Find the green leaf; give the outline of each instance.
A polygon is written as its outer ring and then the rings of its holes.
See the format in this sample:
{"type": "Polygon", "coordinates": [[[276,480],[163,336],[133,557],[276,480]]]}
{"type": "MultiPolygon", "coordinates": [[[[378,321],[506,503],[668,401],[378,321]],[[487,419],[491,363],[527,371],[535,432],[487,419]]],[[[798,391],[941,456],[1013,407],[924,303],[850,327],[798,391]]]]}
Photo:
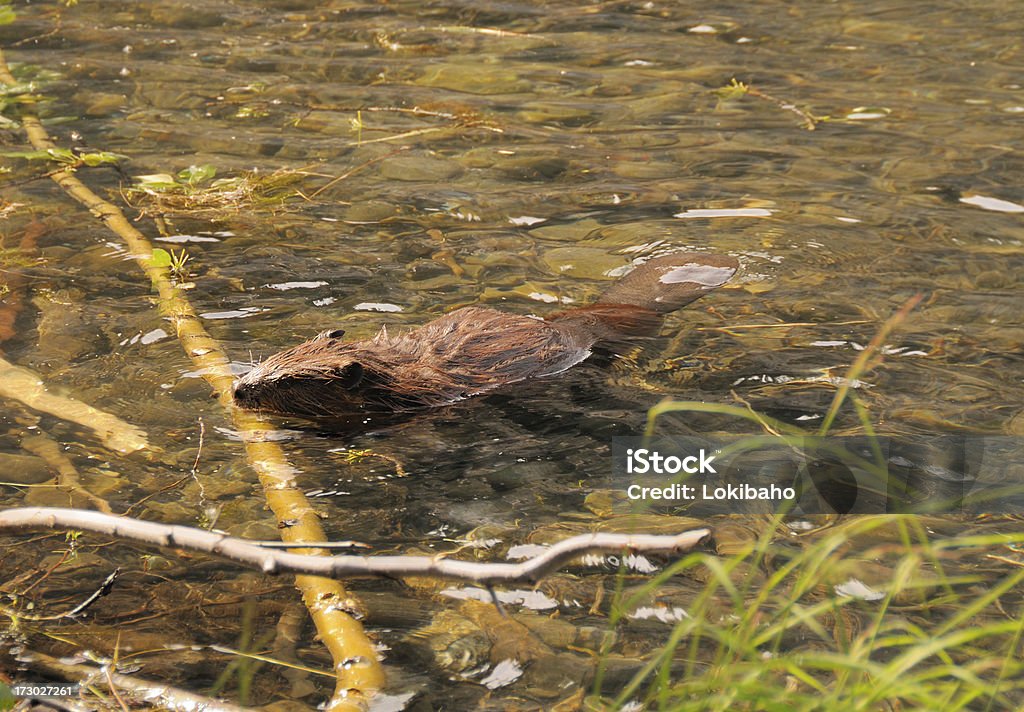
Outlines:
{"type": "Polygon", "coordinates": [[[46,151],[52,160],[62,163],[77,163],[78,159],[74,152],[70,149],[62,148],[51,148],[46,151]]]}
{"type": "MultiPolygon", "coordinates": [[[[12,691],[8,685],[0,681],[0,711],[12,710],[17,701],[12,691]]],[[[0,17],[2,17],[2,12],[3,8],[0,8],[0,17]]]]}
{"type": "Polygon", "coordinates": [[[0,25],[12,24],[16,18],[16,14],[13,9],[7,6],[0,6],[0,25]]]}
{"type": "Polygon", "coordinates": [[[103,151],[103,152],[90,153],[80,155],[80,160],[86,165],[92,167],[104,164],[115,164],[120,160],[128,157],[116,153],[103,151]]]}
{"type": "Polygon", "coordinates": [[[193,185],[213,178],[216,174],[216,168],[211,164],[204,164],[200,166],[192,165],[178,173],[178,178],[193,185]]]}
{"type": "Polygon", "coordinates": [[[153,248],[150,259],[151,265],[158,267],[169,267],[172,262],[171,254],[167,251],[161,248],[153,248]]]}
{"type": "Polygon", "coordinates": [[[0,156],[12,158],[23,158],[27,160],[50,160],[50,155],[45,151],[16,151],[12,152],[6,152],[0,153],[0,156]]]}
{"type": "Polygon", "coordinates": [[[749,91],[749,86],[733,78],[729,84],[714,91],[720,98],[727,101],[739,99],[749,91]]]}
{"type": "MultiPolygon", "coordinates": [[[[34,93],[36,89],[35,85],[31,82],[18,81],[12,84],[8,84],[0,85],[0,95],[11,97],[15,97],[21,95],[30,95],[34,93]]],[[[3,8],[0,8],[1,13],[3,8]]]]}
{"type": "Polygon", "coordinates": [[[219,179],[213,182],[210,187],[216,189],[222,190],[235,189],[245,181],[240,177],[231,177],[229,178],[225,178],[219,179]]]}
{"type": "Polygon", "coordinates": [[[169,174],[149,174],[137,176],[135,178],[141,185],[154,184],[168,184],[177,185],[175,178],[169,174]]]}
{"type": "Polygon", "coordinates": [[[6,157],[19,158],[23,158],[27,160],[42,160],[55,161],[66,164],[77,163],[78,159],[70,149],[56,148],[38,151],[12,152],[7,152],[0,154],[6,157]]]}
{"type": "Polygon", "coordinates": [[[155,193],[175,191],[180,190],[182,186],[175,180],[174,176],[167,174],[151,174],[147,175],[135,176],[137,183],[137,188],[146,192],[155,193]]]}

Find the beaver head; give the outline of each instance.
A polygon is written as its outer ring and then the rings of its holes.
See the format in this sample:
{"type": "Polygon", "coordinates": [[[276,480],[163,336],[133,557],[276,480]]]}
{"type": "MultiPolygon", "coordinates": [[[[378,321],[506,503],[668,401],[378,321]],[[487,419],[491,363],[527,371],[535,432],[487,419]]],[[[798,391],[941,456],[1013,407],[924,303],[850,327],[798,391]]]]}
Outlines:
{"type": "Polygon", "coordinates": [[[233,394],[235,402],[242,408],[317,418],[342,413],[354,413],[363,409],[367,402],[365,392],[379,376],[364,365],[366,354],[362,353],[358,343],[346,343],[341,340],[344,334],[342,330],[323,331],[312,339],[293,348],[276,354],[258,364],[235,383],[233,394]]]}

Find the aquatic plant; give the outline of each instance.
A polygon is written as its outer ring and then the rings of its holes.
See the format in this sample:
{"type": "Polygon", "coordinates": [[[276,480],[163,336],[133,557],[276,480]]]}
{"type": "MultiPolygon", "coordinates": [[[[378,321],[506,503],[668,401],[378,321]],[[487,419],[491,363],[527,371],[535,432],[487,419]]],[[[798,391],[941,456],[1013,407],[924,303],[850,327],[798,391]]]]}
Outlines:
{"type": "Polygon", "coordinates": [[[297,185],[310,174],[302,170],[282,169],[266,174],[255,171],[244,171],[232,176],[217,178],[218,170],[212,164],[191,165],[175,174],[160,173],[135,176],[135,184],[122,189],[122,195],[129,204],[147,214],[165,215],[174,213],[193,215],[209,212],[221,214],[255,208],[274,210],[282,208],[288,200],[302,195],[297,185]]]}
{"type": "MultiPolygon", "coordinates": [[[[618,710],[632,700],[644,702],[648,709],[684,710],[781,709],[859,710],[864,709],[1017,709],[1024,698],[1024,667],[1020,651],[1024,625],[1020,600],[1024,563],[1019,557],[1024,534],[966,532],[940,539],[914,514],[855,518],[821,534],[812,544],[795,550],[789,543],[797,535],[780,520],[772,521],[750,545],[730,555],[692,554],[674,564],[628,596],[620,595],[609,618],[612,627],[625,619],[645,597],[674,576],[686,576],[701,568],[710,574],[703,589],[673,629],[667,642],[614,698],[601,701],[618,710]],[[951,563],[968,555],[1006,563],[1000,570],[953,573],[951,563]],[[744,574],[763,570],[765,579],[744,574]]],[[[600,675],[594,693],[601,694],[600,675]]]]}

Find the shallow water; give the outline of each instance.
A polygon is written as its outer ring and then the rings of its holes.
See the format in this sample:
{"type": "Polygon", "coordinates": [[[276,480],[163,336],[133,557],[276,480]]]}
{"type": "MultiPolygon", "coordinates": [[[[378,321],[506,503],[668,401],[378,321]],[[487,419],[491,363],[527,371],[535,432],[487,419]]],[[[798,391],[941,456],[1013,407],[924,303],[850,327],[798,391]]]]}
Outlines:
{"type": "MultiPolygon", "coordinates": [[[[616,364],[586,364],[563,377],[447,408],[380,431],[342,435],[290,428],[281,435],[332,536],[366,542],[382,550],[437,547],[483,526],[515,542],[537,527],[583,517],[586,495],[622,486],[610,477],[611,437],[642,431],[646,410],[664,397],[749,405],[791,423],[817,425],[842,377],[885,319],[916,293],[925,301],[888,339],[885,365],[861,377],[857,390],[880,433],[1024,435],[1021,282],[1024,277],[1024,194],[1020,188],[1024,83],[1021,78],[1023,21],[1014,3],[949,2],[725,3],[704,14],[676,3],[236,2],[175,3],[161,1],[18,5],[18,21],[0,28],[0,43],[22,76],[38,76],[49,101],[40,107],[58,144],[124,153],[128,178],[213,164],[219,176],[304,168],[303,193],[276,207],[189,210],[132,197],[139,227],[166,249],[188,249],[193,286],[186,295],[242,373],[250,362],[326,329],[342,327],[355,338],[426,321],[455,307],[478,304],[540,315],[593,300],[614,273],[636,258],[682,248],[735,254],[743,264],[735,282],[668,319],[662,338],[616,364]],[[735,79],[755,89],[745,95],[715,93],[735,79]]],[[[6,359],[35,370],[52,386],[143,427],[166,452],[158,462],[113,457],[77,428],[5,403],[0,453],[16,455],[25,429],[39,427],[64,444],[87,486],[120,510],[186,475],[196,458],[202,417],[201,481],[148,499],[149,518],[195,524],[197,509],[232,533],[275,538],[273,524],[224,416],[153,306],[146,279],[105,229],[38,176],[43,165],[6,158],[4,200],[25,204],[0,222],[5,247],[17,243],[33,215],[44,224],[36,243],[44,262],[25,268],[14,332],[1,346],[6,359]]],[[[434,662],[425,674],[407,633],[425,621],[402,619],[381,635],[396,651],[388,661],[396,694],[438,686],[428,705],[479,699],[480,687],[454,681],[434,662]]],[[[671,417],[666,432],[752,433],[747,421],[695,414],[671,417]]],[[[530,701],[566,698],[575,686],[533,679],[499,687],[530,701]]],[[[3,504],[67,504],[66,493],[4,487],[3,504]]],[[[173,639],[234,642],[231,625],[214,634],[178,620],[168,633],[173,639]]],[[[124,178],[109,166],[80,172],[88,184],[115,196],[124,178]]],[[[859,420],[848,406],[837,421],[838,432],[859,432],[859,420]]],[[[360,584],[380,596],[401,594],[396,585],[360,584]]],[[[5,150],[21,150],[15,131],[4,130],[5,150]]],[[[565,609],[569,619],[586,621],[585,607],[565,609]]],[[[206,564],[194,580],[201,583],[220,565],[206,564]]],[[[276,600],[287,607],[292,594],[285,585],[276,600]]]]}

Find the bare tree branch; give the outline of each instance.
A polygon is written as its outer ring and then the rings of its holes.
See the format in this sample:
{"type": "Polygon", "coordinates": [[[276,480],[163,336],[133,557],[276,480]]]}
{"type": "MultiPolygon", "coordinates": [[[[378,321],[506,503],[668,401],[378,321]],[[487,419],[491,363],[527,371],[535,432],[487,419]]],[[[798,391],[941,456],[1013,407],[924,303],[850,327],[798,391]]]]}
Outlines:
{"type": "Polygon", "coordinates": [[[328,556],[300,554],[271,550],[254,542],[186,526],[162,524],[77,509],[33,507],[8,509],[0,513],[0,530],[20,532],[42,529],[77,529],[96,532],[142,543],[200,551],[213,554],[255,567],[270,575],[288,572],[334,577],[369,576],[430,576],[468,581],[483,585],[537,580],[581,555],[600,552],[680,552],[692,549],[710,534],[710,529],[696,529],[673,535],[594,533],[575,536],[557,543],[541,554],[519,563],[482,563],[426,556],[368,556],[346,555],[328,556]]]}
{"type": "MultiPolygon", "coordinates": [[[[146,704],[148,709],[163,709],[176,711],[231,712],[244,712],[246,708],[160,683],[116,672],[112,661],[107,661],[102,668],[91,665],[72,663],[37,652],[21,651],[16,661],[7,654],[0,656],[0,662],[26,667],[32,671],[74,682],[84,687],[100,688],[104,679],[112,692],[118,687],[133,694],[133,701],[146,704]]],[[[68,699],[43,698],[47,704],[58,702],[68,706],[60,709],[97,709],[92,705],[79,705],[68,699]]]]}

